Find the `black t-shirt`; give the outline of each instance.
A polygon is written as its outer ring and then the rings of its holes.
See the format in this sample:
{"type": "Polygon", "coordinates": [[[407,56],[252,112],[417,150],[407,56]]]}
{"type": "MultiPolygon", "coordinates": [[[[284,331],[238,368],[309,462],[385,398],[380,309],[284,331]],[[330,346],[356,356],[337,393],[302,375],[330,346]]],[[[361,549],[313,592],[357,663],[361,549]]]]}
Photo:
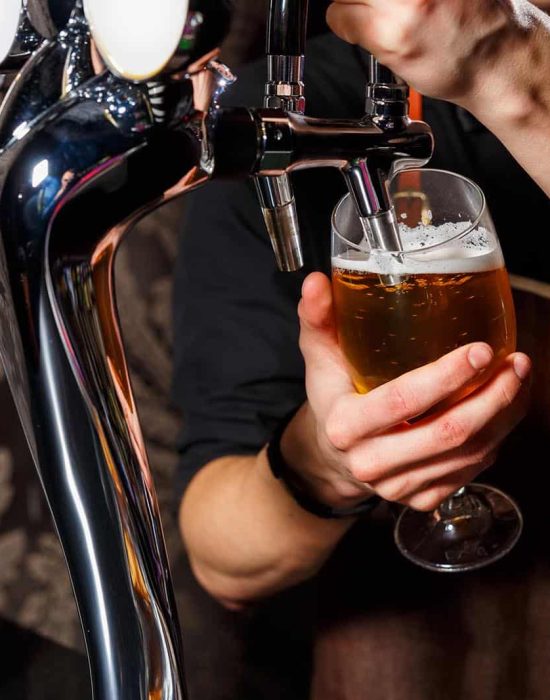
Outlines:
{"type": "MultiPolygon", "coordinates": [[[[330,218],[333,207],[345,192],[342,176],[333,168],[298,172],[293,176],[306,260],[305,268],[296,274],[278,272],[252,183],[215,181],[188,197],[177,265],[174,302],[175,338],[174,398],[183,413],[178,497],[192,476],[211,459],[230,454],[255,454],[269,438],[278,421],[305,398],[303,361],[298,346],[298,326],[296,309],[304,276],[315,269],[329,273],[330,218]]],[[[454,171],[474,180],[484,189],[500,237],[508,267],[513,273],[550,281],[550,240],[544,229],[550,214],[549,199],[524,172],[494,136],[468,114],[447,103],[425,99],[424,118],[434,129],[436,150],[430,166],[454,171]]],[[[309,43],[306,65],[307,114],[326,117],[361,117],[364,111],[365,53],[328,34],[309,43]]],[[[242,69],[238,83],[225,99],[226,104],[261,105],[266,66],[261,61],[242,69]]]]}

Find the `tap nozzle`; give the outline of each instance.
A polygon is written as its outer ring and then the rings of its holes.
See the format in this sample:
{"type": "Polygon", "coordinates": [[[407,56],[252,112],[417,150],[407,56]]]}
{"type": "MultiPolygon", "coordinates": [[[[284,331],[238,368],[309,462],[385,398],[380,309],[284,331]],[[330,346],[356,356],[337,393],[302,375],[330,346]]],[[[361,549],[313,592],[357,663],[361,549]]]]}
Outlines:
{"type": "Polygon", "coordinates": [[[388,181],[397,170],[424,165],[429,158],[416,159],[404,154],[400,149],[390,146],[391,137],[398,132],[405,134],[409,131],[412,124],[409,115],[409,86],[371,55],[369,59],[367,87],[366,92],[366,119],[388,135],[388,157],[383,167],[378,163],[372,163],[367,159],[355,159],[343,168],[343,173],[360,218],[367,239],[371,247],[384,250],[397,251],[402,250],[399,228],[388,190],[388,181]]]}
{"type": "MultiPolygon", "coordinates": [[[[286,3],[279,0],[271,0],[266,46],[268,66],[268,78],[265,86],[264,107],[278,109],[303,114],[305,109],[304,85],[303,81],[305,44],[308,4],[307,0],[292,0],[286,3]]],[[[276,176],[258,176],[255,181],[264,219],[271,241],[278,266],[281,271],[295,271],[303,267],[303,257],[296,205],[291,181],[287,173],[276,176]]]]}
{"type": "Polygon", "coordinates": [[[303,256],[294,195],[289,177],[285,174],[278,176],[263,176],[255,178],[255,183],[267,230],[269,234],[278,267],[282,271],[291,272],[300,269],[303,265],[303,256]]]}

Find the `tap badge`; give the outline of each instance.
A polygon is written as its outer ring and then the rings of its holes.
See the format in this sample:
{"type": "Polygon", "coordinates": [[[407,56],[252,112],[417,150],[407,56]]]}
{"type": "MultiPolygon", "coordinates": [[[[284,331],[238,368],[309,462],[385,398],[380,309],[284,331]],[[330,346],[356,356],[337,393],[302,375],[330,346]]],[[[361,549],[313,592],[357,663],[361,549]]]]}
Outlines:
{"type": "Polygon", "coordinates": [[[159,73],[168,62],[176,50],[184,30],[188,8],[188,0],[84,0],[84,9],[92,35],[105,63],[114,74],[130,80],[146,80],[159,73]]]}

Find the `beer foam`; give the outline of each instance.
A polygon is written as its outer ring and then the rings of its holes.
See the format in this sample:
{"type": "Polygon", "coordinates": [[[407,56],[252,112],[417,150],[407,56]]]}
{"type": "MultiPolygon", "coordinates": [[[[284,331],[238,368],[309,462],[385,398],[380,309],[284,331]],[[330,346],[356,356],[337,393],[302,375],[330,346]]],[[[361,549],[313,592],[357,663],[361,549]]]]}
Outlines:
{"type": "Polygon", "coordinates": [[[462,274],[490,271],[504,266],[504,260],[495,234],[481,226],[461,237],[460,233],[471,228],[471,222],[466,221],[456,223],[447,223],[439,226],[423,225],[413,228],[407,227],[403,222],[399,225],[404,255],[391,254],[380,250],[350,250],[343,254],[332,258],[333,267],[345,270],[358,271],[387,276],[418,274],[462,274]],[[450,243],[436,248],[432,247],[446,242],[450,243]]]}

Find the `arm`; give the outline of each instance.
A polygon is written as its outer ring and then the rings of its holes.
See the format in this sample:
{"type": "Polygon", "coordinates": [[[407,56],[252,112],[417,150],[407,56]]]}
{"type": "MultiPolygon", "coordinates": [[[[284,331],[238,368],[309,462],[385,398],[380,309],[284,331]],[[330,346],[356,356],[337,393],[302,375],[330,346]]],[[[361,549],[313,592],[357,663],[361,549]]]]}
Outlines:
{"type": "Polygon", "coordinates": [[[546,193],[550,195],[550,86],[547,79],[550,69],[550,19],[542,10],[523,0],[442,0],[336,0],[329,9],[328,20],[334,31],[342,38],[366,48],[423,94],[454,102],[470,111],[498,137],[516,159],[546,193]]]}
{"type": "Polygon", "coordinates": [[[278,480],[271,473],[264,448],[257,456],[230,456],[212,461],[202,469],[192,481],[183,498],[180,513],[180,527],[193,569],[201,585],[228,607],[238,609],[242,605],[306,580],[315,574],[352,523],[351,519],[330,521],[320,519],[301,509],[278,480]]]}
{"type": "MultiPolygon", "coordinates": [[[[409,425],[403,422],[422,414],[465,385],[488,365],[493,355],[487,345],[476,344],[459,349],[436,362],[394,380],[364,396],[355,393],[335,337],[330,284],[324,276],[317,273],[306,279],[299,310],[301,323],[300,345],[305,359],[308,400],[289,425],[283,437],[282,450],[289,464],[316,497],[329,504],[348,508],[375,492],[384,498],[429,511],[492,463],[499,443],[524,413],[525,383],[530,368],[528,359],[520,354],[513,355],[481,390],[451,407],[409,425]]],[[[182,502],[180,525],[194,571],[202,585],[226,605],[236,607],[305,580],[319,569],[352,522],[348,521],[326,522],[301,510],[270,473],[263,450],[256,456],[239,458],[234,456],[210,462],[193,480],[182,502]]]]}

